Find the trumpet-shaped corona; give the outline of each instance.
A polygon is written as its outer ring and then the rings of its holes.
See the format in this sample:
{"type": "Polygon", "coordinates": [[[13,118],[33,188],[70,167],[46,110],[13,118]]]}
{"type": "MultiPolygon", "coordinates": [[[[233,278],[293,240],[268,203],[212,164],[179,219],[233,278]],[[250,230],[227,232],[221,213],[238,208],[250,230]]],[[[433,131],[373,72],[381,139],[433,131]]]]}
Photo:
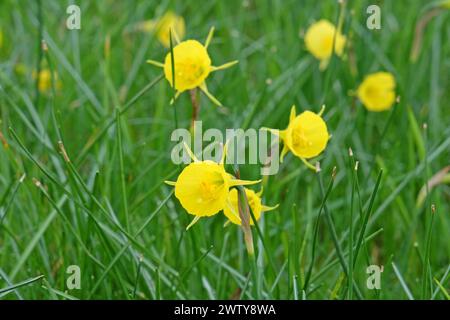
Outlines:
{"type": "Polygon", "coordinates": [[[172,51],[167,54],[163,63],[152,60],[148,60],[147,62],[156,66],[164,69],[165,78],[176,91],[175,98],[185,91],[198,88],[216,105],[223,106],[209,91],[205,82],[211,72],[225,69],[231,67],[239,61],[232,61],[216,67],[212,65],[211,59],[207,51],[209,45],[213,36],[214,28],[211,28],[206,41],[204,45],[196,40],[188,40],[181,42],[174,46],[172,51]],[[173,62],[172,59],[172,52],[173,54],[173,62]]]}
{"type": "MultiPolygon", "coordinates": [[[[202,44],[195,40],[187,40],[174,47],[173,51],[175,58],[175,89],[181,92],[199,87],[205,80],[211,72],[211,60],[206,49],[202,44]]],[[[172,63],[171,52],[166,55],[164,66],[164,73],[168,82],[172,85],[172,63]]]]}
{"type": "Polygon", "coordinates": [[[282,162],[285,155],[290,151],[313,169],[315,168],[307,162],[306,159],[312,158],[320,154],[326,147],[330,136],[328,132],[327,126],[321,115],[323,110],[318,114],[310,111],[305,111],[297,116],[296,114],[295,105],[291,109],[289,124],[285,130],[267,129],[276,134],[278,134],[284,144],[281,155],[280,160],[282,162]]]}
{"type": "Polygon", "coordinates": [[[387,110],[391,108],[395,100],[395,88],[396,84],[393,75],[387,72],[379,72],[368,75],[365,78],[358,88],[357,93],[358,97],[366,108],[370,111],[378,112],[387,110]]]}

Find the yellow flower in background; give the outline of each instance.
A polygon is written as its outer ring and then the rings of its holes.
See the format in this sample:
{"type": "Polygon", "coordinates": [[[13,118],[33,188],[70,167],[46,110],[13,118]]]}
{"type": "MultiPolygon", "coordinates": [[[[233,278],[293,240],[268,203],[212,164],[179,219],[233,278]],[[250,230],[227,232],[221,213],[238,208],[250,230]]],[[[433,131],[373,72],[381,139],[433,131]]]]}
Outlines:
{"type": "Polygon", "coordinates": [[[332,54],[333,50],[333,40],[335,43],[335,52],[337,56],[342,56],[346,41],[346,37],[338,30],[336,28],[332,23],[323,19],[311,25],[308,29],[305,36],[305,44],[307,49],[313,56],[321,61],[321,68],[323,69],[327,64],[332,54]]]}
{"type": "Polygon", "coordinates": [[[206,41],[204,45],[195,40],[189,40],[179,43],[173,48],[174,62],[174,72],[172,69],[172,55],[170,51],[166,56],[164,64],[153,60],[148,60],[147,62],[156,66],[163,68],[166,79],[173,87],[173,77],[175,81],[174,86],[176,90],[175,99],[184,91],[199,88],[215,105],[223,106],[208,90],[205,81],[211,72],[226,69],[237,63],[239,61],[234,61],[218,66],[212,66],[211,60],[208,54],[207,49],[213,36],[214,28],[211,28],[206,41]]]}
{"type": "Polygon", "coordinates": [[[183,39],[185,35],[185,22],[183,17],[179,16],[171,11],[167,11],[161,18],[149,20],[139,23],[137,27],[140,30],[146,32],[155,32],[157,38],[161,43],[164,46],[168,48],[170,45],[170,30],[176,35],[178,39],[183,39]]]}
{"type": "Polygon", "coordinates": [[[185,35],[185,23],[183,17],[177,15],[173,12],[169,11],[158,21],[156,30],[156,34],[158,39],[165,47],[169,48],[170,44],[170,30],[177,35],[178,39],[183,39],[185,35]]]}
{"type": "MultiPolygon", "coordinates": [[[[52,77],[51,73],[49,69],[42,69],[39,74],[39,78],[38,89],[41,93],[45,93],[49,91],[51,89],[52,83],[52,77]]],[[[54,74],[55,88],[57,89],[61,87],[61,83],[58,79],[58,75],[55,71],[54,74]]],[[[35,81],[38,77],[37,72],[34,71],[32,75],[32,76],[35,81]]]]}
{"type": "Polygon", "coordinates": [[[395,79],[393,75],[387,72],[378,72],[366,76],[362,83],[358,88],[357,93],[358,97],[364,105],[369,111],[376,111],[374,112],[384,111],[390,109],[393,104],[395,100],[395,79]]]}
{"type": "Polygon", "coordinates": [[[443,7],[445,9],[450,9],[450,0],[444,0],[440,2],[441,7],[443,7]]]}
{"type": "Polygon", "coordinates": [[[323,107],[319,114],[309,111],[305,111],[297,116],[296,113],[295,106],[292,105],[288,127],[284,130],[271,129],[263,128],[275,134],[279,135],[284,145],[281,153],[280,160],[282,162],[285,155],[290,151],[296,156],[300,158],[306,165],[312,169],[315,169],[306,159],[312,158],[320,154],[326,147],[330,137],[328,132],[326,122],[322,119],[323,107]]]}
{"type": "Polygon", "coordinates": [[[250,181],[237,179],[233,176],[225,171],[224,165],[224,161],[226,153],[226,147],[223,151],[222,160],[218,163],[208,160],[204,161],[200,161],[195,157],[190,149],[185,145],[186,150],[192,158],[193,162],[183,169],[178,177],[176,182],[166,181],[167,184],[175,186],[175,196],[180,202],[183,208],[190,214],[196,216],[192,222],[188,227],[189,228],[202,217],[215,215],[220,211],[224,209],[230,188],[234,186],[255,184],[261,181],[250,181]]]}
{"type": "MultiPolygon", "coordinates": [[[[266,206],[262,204],[261,199],[262,191],[257,193],[250,189],[246,188],[245,187],[245,191],[249,206],[253,213],[257,222],[260,218],[262,213],[265,212],[276,209],[278,205],[272,207],[266,206]]],[[[239,213],[238,204],[238,193],[237,189],[233,188],[228,194],[227,201],[223,211],[226,217],[234,224],[241,225],[241,221],[239,213]]],[[[253,219],[250,216],[250,225],[254,225],[253,219]]]]}

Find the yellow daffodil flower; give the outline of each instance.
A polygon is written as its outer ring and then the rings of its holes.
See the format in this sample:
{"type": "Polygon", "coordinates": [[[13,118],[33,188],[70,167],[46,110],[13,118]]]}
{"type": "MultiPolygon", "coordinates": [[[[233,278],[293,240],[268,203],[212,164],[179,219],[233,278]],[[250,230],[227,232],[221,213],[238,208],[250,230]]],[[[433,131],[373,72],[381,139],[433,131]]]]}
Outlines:
{"type": "Polygon", "coordinates": [[[171,11],[167,11],[161,18],[149,20],[139,23],[137,29],[146,32],[155,32],[157,38],[160,43],[168,49],[170,45],[170,30],[172,30],[172,33],[177,35],[178,39],[183,39],[185,35],[185,22],[183,17],[179,16],[171,11]]]}
{"type": "Polygon", "coordinates": [[[303,111],[300,115],[296,116],[295,106],[292,105],[288,127],[284,130],[262,128],[270,131],[275,134],[279,135],[284,144],[279,161],[282,162],[285,155],[290,151],[304,162],[311,169],[315,170],[315,167],[310,164],[306,159],[312,158],[318,155],[325,149],[330,137],[328,132],[326,122],[322,119],[323,107],[319,114],[309,111],[303,111]]]}
{"type": "MultiPolygon", "coordinates": [[[[241,221],[239,213],[238,204],[238,192],[236,188],[232,188],[228,194],[227,201],[223,211],[226,217],[234,224],[241,225],[241,221]]],[[[253,213],[257,222],[260,218],[263,211],[264,212],[276,209],[278,205],[271,207],[262,205],[261,199],[262,191],[257,193],[250,189],[246,188],[245,187],[245,191],[249,206],[253,213]]],[[[253,219],[250,216],[250,225],[254,225],[253,219]]]]}
{"type": "Polygon", "coordinates": [[[167,184],[175,186],[175,196],[180,202],[183,208],[190,214],[196,216],[192,222],[188,227],[189,228],[202,217],[215,215],[220,211],[224,209],[230,188],[234,186],[255,184],[261,181],[250,181],[237,179],[233,176],[225,171],[224,162],[226,151],[224,147],[222,160],[218,163],[209,160],[203,161],[199,161],[186,144],[185,147],[191,157],[193,162],[183,169],[176,182],[165,181],[167,184]]]}
{"type": "Polygon", "coordinates": [[[393,104],[395,100],[395,88],[396,84],[393,75],[387,72],[378,72],[366,76],[357,91],[358,97],[364,105],[369,111],[376,111],[374,112],[384,111],[390,109],[393,104]]]}
{"type": "MultiPolygon", "coordinates": [[[[41,93],[45,93],[49,91],[51,88],[52,75],[49,69],[42,69],[39,74],[39,78],[38,89],[41,93]]],[[[55,88],[60,88],[62,83],[58,80],[58,76],[56,72],[54,72],[55,86],[55,88]]],[[[37,73],[34,71],[32,75],[33,79],[37,79],[38,77],[37,73]]]]}
{"type": "Polygon", "coordinates": [[[210,100],[218,106],[223,106],[208,90],[205,81],[211,72],[226,69],[237,63],[238,61],[229,62],[217,67],[213,66],[207,50],[213,36],[214,28],[211,28],[204,46],[196,40],[187,40],[177,44],[173,49],[175,71],[172,71],[172,56],[170,51],[166,56],[164,64],[153,60],[148,60],[147,62],[164,69],[164,73],[167,80],[176,90],[175,99],[184,91],[200,88],[210,100]],[[175,82],[173,85],[173,74],[174,73],[175,82]]]}
{"type": "Polygon", "coordinates": [[[307,49],[313,56],[321,61],[320,69],[324,69],[327,65],[333,51],[333,42],[335,42],[335,54],[342,57],[346,41],[346,37],[330,22],[326,20],[322,19],[309,27],[305,35],[305,44],[307,49]]]}

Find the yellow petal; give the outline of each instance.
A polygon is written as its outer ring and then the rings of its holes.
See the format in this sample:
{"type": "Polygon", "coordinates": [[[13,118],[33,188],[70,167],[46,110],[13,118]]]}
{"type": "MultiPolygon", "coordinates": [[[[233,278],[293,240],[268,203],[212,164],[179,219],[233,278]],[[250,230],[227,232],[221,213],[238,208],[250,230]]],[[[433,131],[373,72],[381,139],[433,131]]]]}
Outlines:
{"type": "Polygon", "coordinates": [[[173,105],[175,101],[179,96],[182,92],[180,91],[176,91],[174,98],[171,99],[170,104],[173,105]]]}
{"type": "Polygon", "coordinates": [[[186,143],[187,142],[183,142],[183,145],[189,156],[194,162],[199,162],[199,161],[196,157],[195,155],[190,148],[186,143]]]}
{"type": "Polygon", "coordinates": [[[320,71],[324,71],[327,67],[329,63],[330,59],[324,59],[320,61],[319,68],[320,71]]]}
{"type": "Polygon", "coordinates": [[[284,143],[283,147],[280,157],[280,162],[282,163],[284,159],[284,157],[289,151],[289,147],[285,144],[284,143]]]}
{"type": "Polygon", "coordinates": [[[289,122],[290,120],[290,122],[294,120],[296,116],[296,108],[294,104],[291,108],[289,122]]]}
{"type": "Polygon", "coordinates": [[[277,209],[279,206],[279,204],[278,204],[274,206],[270,206],[262,205],[262,211],[265,212],[277,209]]]}
{"type": "Polygon", "coordinates": [[[316,167],[314,166],[304,158],[300,157],[300,158],[305,165],[310,169],[314,171],[316,171],[316,167]]]}
{"type": "Polygon", "coordinates": [[[261,180],[257,180],[253,181],[248,180],[234,179],[230,179],[229,185],[231,186],[229,187],[238,186],[249,185],[256,184],[261,182],[261,180]]]}
{"type": "Polygon", "coordinates": [[[212,27],[211,27],[206,40],[205,43],[205,48],[208,48],[209,45],[213,37],[213,36],[215,29],[213,25],[212,27]]]}
{"type": "Polygon", "coordinates": [[[220,107],[223,107],[223,105],[209,92],[205,83],[202,83],[199,87],[204,94],[216,105],[220,107]]]}
{"type": "Polygon", "coordinates": [[[271,133],[278,136],[283,140],[286,138],[286,134],[287,130],[282,130],[269,128],[265,127],[261,127],[260,130],[272,132],[271,133]]]}
{"type": "Polygon", "coordinates": [[[145,62],[152,65],[153,65],[157,67],[159,67],[164,68],[164,64],[160,62],[154,60],[150,60],[150,59],[145,62]]]}
{"type": "Polygon", "coordinates": [[[259,197],[261,197],[263,193],[263,187],[261,187],[260,191],[255,194],[259,197]]]}
{"type": "Polygon", "coordinates": [[[239,62],[238,60],[235,60],[221,65],[219,66],[212,66],[211,68],[211,72],[221,70],[223,70],[231,67],[239,62]]]}
{"type": "Polygon", "coordinates": [[[190,229],[194,224],[198,222],[198,220],[202,217],[198,216],[195,216],[194,218],[188,226],[186,227],[186,231],[190,229]]]}
{"type": "Polygon", "coordinates": [[[320,116],[322,116],[325,110],[326,106],[324,105],[322,105],[321,109],[318,114],[320,116]]]}
{"type": "Polygon", "coordinates": [[[229,140],[227,140],[223,148],[222,153],[221,159],[219,163],[222,165],[225,163],[226,156],[228,148],[229,140]]]}

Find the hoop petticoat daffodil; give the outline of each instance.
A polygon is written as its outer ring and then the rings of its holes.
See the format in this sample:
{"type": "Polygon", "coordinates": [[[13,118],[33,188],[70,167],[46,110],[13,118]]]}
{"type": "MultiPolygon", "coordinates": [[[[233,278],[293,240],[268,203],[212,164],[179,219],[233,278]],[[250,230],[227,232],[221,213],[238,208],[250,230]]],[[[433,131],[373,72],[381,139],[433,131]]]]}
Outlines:
{"type": "Polygon", "coordinates": [[[188,40],[181,42],[175,39],[178,44],[173,47],[174,63],[174,72],[172,69],[172,53],[170,52],[166,55],[164,63],[150,60],[146,62],[164,69],[164,74],[167,80],[176,90],[175,100],[182,92],[198,88],[216,105],[223,106],[208,90],[205,81],[211,72],[225,69],[230,67],[239,62],[237,61],[229,62],[219,66],[213,66],[207,50],[213,36],[214,28],[211,28],[204,46],[196,40],[188,40]],[[173,77],[175,81],[173,85],[173,77]]]}
{"type": "Polygon", "coordinates": [[[304,40],[307,49],[316,59],[320,60],[320,69],[322,70],[326,68],[333,52],[333,41],[334,43],[334,51],[337,56],[342,56],[346,41],[346,37],[330,22],[328,20],[322,19],[310,26],[306,32],[304,40]]]}
{"type": "Polygon", "coordinates": [[[313,170],[316,168],[306,160],[314,157],[320,154],[325,148],[330,138],[325,121],[321,118],[325,107],[323,107],[319,114],[309,111],[305,111],[297,116],[296,113],[295,106],[292,106],[290,114],[290,118],[288,126],[285,130],[262,128],[271,132],[279,136],[284,144],[279,161],[282,162],[285,155],[290,151],[296,156],[300,158],[307,166],[313,170]]]}
{"type": "MultiPolygon", "coordinates": [[[[279,205],[271,206],[267,206],[263,205],[261,200],[262,190],[257,193],[249,188],[244,188],[246,196],[249,206],[252,211],[257,222],[260,218],[262,213],[265,212],[276,209],[279,205]]],[[[231,222],[238,225],[241,225],[241,219],[239,214],[238,201],[238,191],[236,188],[232,188],[228,194],[226,204],[223,210],[224,214],[229,220],[231,222]]],[[[253,219],[250,216],[250,225],[254,225],[253,219]]]]}
{"type": "Polygon", "coordinates": [[[186,28],[183,17],[180,16],[171,11],[167,11],[161,18],[155,20],[145,21],[144,24],[145,31],[150,31],[154,30],[159,41],[164,47],[169,48],[170,46],[170,29],[176,35],[177,39],[183,39],[186,32],[186,28]]]}
{"type": "Polygon", "coordinates": [[[221,161],[218,163],[209,160],[199,161],[185,143],[185,147],[193,162],[184,168],[178,177],[177,182],[165,181],[167,184],[175,186],[175,196],[180,202],[183,208],[190,214],[195,216],[194,220],[188,225],[187,230],[202,217],[211,216],[224,209],[230,188],[234,186],[249,185],[259,183],[260,180],[255,181],[241,180],[226,172],[224,167],[224,163],[226,152],[226,147],[224,147],[221,161]]]}
{"type": "Polygon", "coordinates": [[[141,22],[137,25],[137,29],[146,32],[155,32],[155,34],[160,43],[165,47],[168,48],[170,47],[170,29],[176,35],[178,39],[183,39],[185,35],[185,22],[183,17],[179,16],[172,11],[168,11],[160,18],[154,19],[141,22]]]}
{"type": "Polygon", "coordinates": [[[55,81],[55,89],[60,89],[61,87],[61,82],[58,77],[58,74],[55,72],[53,72],[53,76],[49,69],[41,69],[39,73],[35,71],[32,72],[32,78],[35,80],[39,79],[38,80],[38,88],[39,92],[44,93],[48,92],[51,89],[52,85],[52,80],[55,81]]]}
{"type": "Polygon", "coordinates": [[[396,85],[394,76],[390,73],[386,72],[376,72],[366,76],[363,81],[358,88],[357,95],[367,110],[377,112],[383,111],[387,110],[391,108],[396,98],[395,95],[395,87],[396,85]]]}

